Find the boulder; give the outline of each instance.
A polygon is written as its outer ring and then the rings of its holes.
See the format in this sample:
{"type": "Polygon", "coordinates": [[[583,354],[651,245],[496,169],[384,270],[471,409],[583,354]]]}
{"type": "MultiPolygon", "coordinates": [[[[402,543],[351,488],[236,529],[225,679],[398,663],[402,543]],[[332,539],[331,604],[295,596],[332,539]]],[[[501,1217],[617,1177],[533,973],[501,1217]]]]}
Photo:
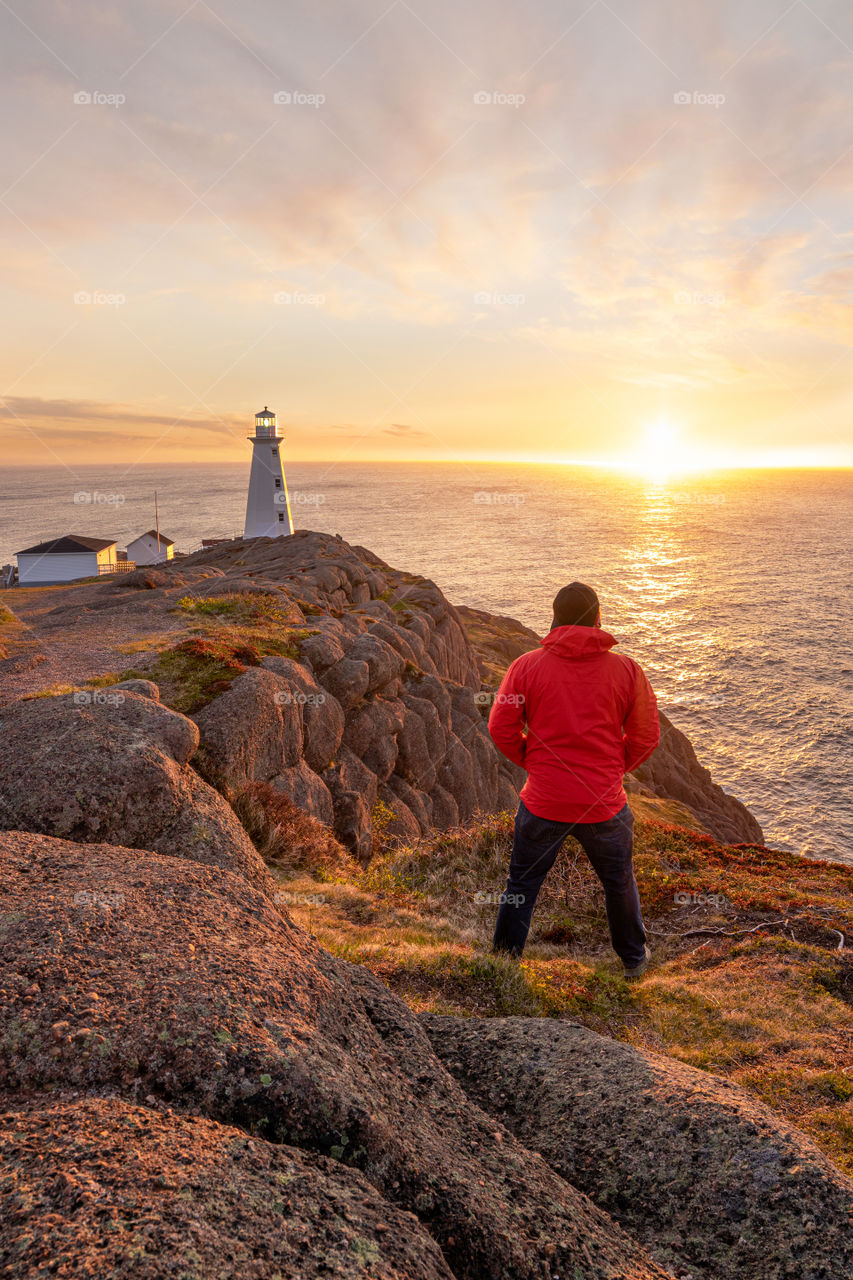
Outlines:
{"type": "Polygon", "coordinates": [[[261,859],[227,802],[186,763],[196,751],[199,731],[193,721],[132,690],[113,691],[109,689],[16,702],[0,711],[0,739],[3,743],[4,766],[0,776],[0,828],[39,832],[86,842],[113,841],[132,848],[148,849],[240,872],[266,892],[272,883],[261,859]]]}
{"type": "Polygon", "coordinates": [[[298,690],[298,698],[302,711],[303,756],[309,767],[317,773],[322,773],[334,758],[343,737],[345,719],[343,711],[337,700],[315,680],[310,671],[303,665],[285,657],[273,656],[263,659],[262,666],[283,677],[298,690]]]}
{"type": "Polygon", "coordinates": [[[206,765],[220,778],[236,786],[255,781],[267,781],[298,762],[302,754],[303,738],[303,705],[300,686],[263,667],[254,667],[237,676],[228,689],[195,714],[206,765]]]}
{"type": "Polygon", "coordinates": [[[439,724],[437,714],[430,703],[423,704],[431,713],[431,720],[420,714],[419,706],[420,700],[404,696],[403,722],[396,741],[397,749],[396,772],[413,787],[429,792],[436,783],[436,766],[431,753],[427,732],[429,727],[441,736],[442,750],[444,743],[444,733],[439,724]]]}
{"type": "Polygon", "coordinates": [[[297,807],[304,810],[328,826],[332,826],[334,821],[333,801],[329,789],[319,776],[311,770],[305,760],[300,760],[298,764],[284,771],[272,779],[272,787],[286,795],[297,807]]]}
{"type": "Polygon", "coordinates": [[[0,1160],[6,1173],[0,1191],[0,1274],[28,1280],[39,1277],[132,1276],[138,1280],[173,1280],[175,1276],[214,1277],[220,1280],[280,1280],[284,1276],[313,1280],[333,1274],[345,1280],[364,1280],[367,1272],[378,1280],[452,1280],[452,1275],[437,1245],[412,1215],[385,1202],[361,1174],[331,1159],[268,1143],[235,1128],[107,1097],[57,1101],[47,1098],[0,1117],[0,1160]]]}
{"type": "Polygon", "coordinates": [[[308,637],[301,642],[300,653],[304,661],[316,672],[322,672],[339,661],[344,657],[344,650],[338,638],[329,632],[325,632],[308,637]]]}
{"type": "Polygon", "coordinates": [[[398,755],[397,736],[404,728],[404,707],[398,700],[371,698],[351,711],[347,719],[342,740],[349,748],[381,782],[387,781],[394,769],[398,755]]]}
{"type": "Polygon", "coordinates": [[[370,680],[369,666],[366,662],[345,657],[326,669],[319,672],[318,677],[320,682],[335,698],[345,713],[354,707],[367,693],[370,680]]]}
{"type": "Polygon", "coordinates": [[[369,858],[373,848],[372,825],[372,811],[378,795],[378,779],[346,745],[342,743],[332,767],[323,774],[323,780],[331,794],[334,806],[334,831],[340,842],[359,859],[363,861],[369,858]]]}
{"type": "Polygon", "coordinates": [[[406,806],[416,819],[423,833],[427,833],[432,824],[432,803],[428,794],[413,787],[395,772],[388,780],[387,786],[406,806]]]}
{"type": "Polygon", "coordinates": [[[152,681],[145,679],[130,679],[116,683],[108,688],[113,692],[127,690],[158,701],[160,700],[160,693],[158,685],[152,681]]]}
{"type": "Polygon", "coordinates": [[[428,651],[441,678],[476,688],[480,686],[476,657],[463,625],[455,609],[446,599],[435,583],[422,578],[418,583],[405,588],[405,604],[429,616],[432,624],[430,637],[426,640],[428,651]]]}
{"type": "Polygon", "coordinates": [[[378,799],[386,808],[390,814],[381,831],[382,837],[398,843],[409,843],[418,840],[424,829],[414,813],[395,791],[385,784],[379,787],[378,799]]]}
{"type": "Polygon", "coordinates": [[[442,785],[436,784],[429,793],[431,802],[433,826],[438,830],[446,830],[459,825],[460,818],[458,805],[454,797],[442,785]]]}
{"type": "Polygon", "coordinates": [[[342,744],[331,768],[324,773],[323,779],[335,799],[345,792],[355,791],[364,796],[369,808],[374,804],[377,796],[377,778],[346,745],[342,744]]]}
{"type": "Polygon", "coordinates": [[[437,713],[439,724],[446,730],[450,730],[452,726],[452,702],[450,694],[442,679],[435,676],[426,675],[422,677],[416,677],[408,683],[408,692],[410,696],[432,703],[437,713]]]}
{"type": "Polygon", "coordinates": [[[334,815],[333,830],[338,840],[361,862],[368,862],[373,849],[372,807],[361,792],[350,790],[339,793],[334,800],[334,815]]]}
{"type": "Polygon", "coordinates": [[[472,759],[470,753],[455,734],[449,733],[446,749],[437,771],[438,782],[455,800],[459,815],[458,820],[464,822],[471,818],[477,806],[478,795],[472,759]]]}
{"type": "Polygon", "coordinates": [[[366,663],[368,670],[367,693],[381,689],[391,681],[402,676],[405,665],[403,657],[393,648],[372,631],[359,636],[347,650],[347,660],[366,663]]]}
{"type": "Polygon", "coordinates": [[[803,1135],[733,1083],[678,1062],[606,1038],[576,1023],[529,1018],[463,1019],[430,1015],[422,1018],[437,1053],[477,1104],[490,1112],[528,1146],[542,1153],[551,1166],[646,1245],[659,1263],[677,1275],[730,1280],[849,1280],[853,1275],[853,1184],[803,1135]]]}
{"type": "MultiPolygon", "coordinates": [[[[416,1215],[437,1242],[456,1280],[541,1280],[545,1276],[581,1274],[588,1280],[666,1280],[666,1273],[600,1210],[475,1106],[440,1064],[415,1016],[372,973],[331,957],[238,875],[168,857],[107,846],[83,846],[31,834],[0,835],[0,892],[5,907],[0,1003],[0,1092],[21,1097],[60,1089],[137,1103],[145,1099],[263,1135],[269,1141],[331,1157],[361,1171],[386,1200],[416,1215]]],[[[274,1238],[273,1189],[259,1200],[274,1238]]]]}
{"type": "MultiPolygon", "coordinates": [[[[370,628],[370,635],[381,640],[395,650],[405,661],[419,667],[425,653],[425,647],[422,640],[417,634],[397,625],[393,611],[386,607],[391,616],[387,621],[378,621],[370,628]]],[[[374,605],[384,603],[376,601],[374,605]]]]}

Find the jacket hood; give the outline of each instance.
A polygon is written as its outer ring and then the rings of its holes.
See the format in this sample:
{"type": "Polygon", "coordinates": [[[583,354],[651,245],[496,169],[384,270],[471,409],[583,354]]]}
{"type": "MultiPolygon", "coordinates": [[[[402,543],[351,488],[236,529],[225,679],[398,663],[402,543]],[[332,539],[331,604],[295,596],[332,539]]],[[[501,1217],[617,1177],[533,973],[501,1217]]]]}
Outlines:
{"type": "Polygon", "coordinates": [[[619,643],[613,636],[599,627],[591,627],[575,625],[564,625],[551,630],[542,641],[542,646],[558,656],[568,658],[580,658],[594,656],[610,649],[619,643]]]}

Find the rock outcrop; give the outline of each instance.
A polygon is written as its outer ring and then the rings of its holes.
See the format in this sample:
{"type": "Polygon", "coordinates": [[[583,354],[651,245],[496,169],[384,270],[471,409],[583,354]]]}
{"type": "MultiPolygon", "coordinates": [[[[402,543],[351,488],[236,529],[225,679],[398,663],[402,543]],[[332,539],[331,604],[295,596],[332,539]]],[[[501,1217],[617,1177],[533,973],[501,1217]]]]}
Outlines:
{"type": "MultiPolygon", "coordinates": [[[[477,658],[458,615],[433,582],[397,572],[366,551],[325,535],[300,533],[289,540],[257,540],[214,548],[182,561],[178,570],[184,583],[196,573],[217,571],[216,593],[244,589],[233,575],[241,559],[252,565],[251,589],[283,594],[306,625],[297,660],[275,655],[263,657],[261,669],[248,670],[196,715],[204,764],[225,787],[266,781],[326,823],[356,856],[367,858],[372,848],[374,807],[382,801],[384,829],[413,840],[433,826],[442,829],[468,820],[475,812],[515,806],[522,773],[493,748],[476,694],[481,686],[477,658]]],[[[158,591],[169,570],[158,571],[158,591]]]]}
{"type": "Polygon", "coordinates": [[[708,769],[701,765],[691,744],[685,734],[675,727],[664,713],[660,712],[661,742],[651,757],[634,771],[633,777],[653,795],[680,802],[696,815],[710,833],[723,842],[764,844],[762,828],[744,804],[715,784],[708,769]]]}
{"type": "Polygon", "coordinates": [[[578,1024],[524,1018],[472,1019],[427,1016],[423,1020],[437,1053],[475,1102],[507,1126],[523,1144],[540,1152],[558,1173],[589,1196],[649,1248],[658,1261],[676,1274],[730,1280],[838,1280],[853,1274],[853,1185],[806,1138],[736,1086],[710,1074],[606,1038],[578,1024]]]}
{"type": "Polygon", "coordinates": [[[172,1280],[179,1276],[201,1280],[280,1280],[284,1277],[338,1276],[345,1280],[454,1280],[438,1247],[412,1214],[389,1205],[361,1174],[333,1160],[270,1143],[229,1126],[173,1113],[170,1109],[134,1106],[112,1097],[58,1101],[47,1097],[0,1116],[0,1193],[4,1209],[0,1238],[0,1274],[16,1279],[133,1276],[135,1280],[172,1280]]]}
{"type": "MultiPolygon", "coordinates": [[[[13,1103],[63,1093],[119,1098],[128,1105],[167,1106],[251,1131],[265,1140],[323,1155],[360,1170],[387,1203],[414,1213],[439,1246],[456,1280],[531,1280],[582,1273],[589,1280],[663,1280],[667,1273],[606,1215],[472,1103],[438,1061],[416,1017],[367,970],[338,961],[284,917],[239,874],[173,857],[19,833],[0,835],[0,892],[4,904],[0,1020],[0,1096],[13,1103]]],[[[80,1144],[71,1174],[84,1194],[98,1179],[90,1164],[97,1151],[80,1144]]],[[[2,1215],[5,1249],[11,1248],[9,1214],[2,1215]]],[[[132,1128],[124,1138],[131,1154],[141,1141],[132,1128]]],[[[199,1230],[205,1230],[206,1206],[199,1207],[199,1230]]],[[[264,1198],[272,1226],[280,1220],[264,1198]]],[[[254,1156],[246,1164],[264,1176],[254,1156]]]]}
{"type": "Polygon", "coordinates": [[[3,745],[3,767],[0,773],[0,829],[19,829],[87,842],[105,841],[164,853],[236,871],[265,892],[272,892],[272,881],[260,857],[230,806],[188,763],[198,748],[199,732],[194,722],[139,692],[130,683],[100,690],[20,701],[0,710],[0,739],[3,745]]]}
{"type": "MultiPolygon", "coordinates": [[[[391,568],[369,552],[330,535],[300,531],[294,537],[227,542],[171,563],[96,584],[57,589],[28,606],[23,592],[15,595],[30,637],[42,645],[46,661],[31,670],[7,670],[2,698],[69,679],[79,683],[127,668],[121,649],[144,648],[136,660],[139,677],[159,677],[158,663],[178,652],[187,663],[204,656],[206,618],[221,640],[235,614],[215,615],[217,599],[232,610],[255,599],[275,606],[275,627],[293,643],[256,648],[251,634],[237,627],[228,662],[200,701],[174,703],[195,717],[201,736],[196,765],[224,791],[255,783],[269,783],[325,823],[362,859],[371,855],[376,812],[384,830],[405,839],[467,821],[474,813],[514,808],[525,774],[497,753],[485,728],[490,693],[513,658],[539,644],[535,633],[514,620],[451,605],[433,582],[391,568]],[[105,657],[105,636],[116,642],[116,653],[105,657]]],[[[685,805],[701,827],[723,840],[761,843],[760,827],[744,807],[714,784],[682,733],[662,715],[663,741],[653,757],[625,783],[629,789],[685,805]]]]}

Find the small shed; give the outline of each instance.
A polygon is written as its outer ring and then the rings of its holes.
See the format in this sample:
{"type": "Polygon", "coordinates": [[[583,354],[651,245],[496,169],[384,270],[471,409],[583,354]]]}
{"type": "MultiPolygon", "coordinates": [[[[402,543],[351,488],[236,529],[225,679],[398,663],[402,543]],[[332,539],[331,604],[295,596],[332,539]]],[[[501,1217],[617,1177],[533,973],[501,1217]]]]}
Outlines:
{"type": "Polygon", "coordinates": [[[17,552],[18,576],[19,585],[24,586],[53,585],[116,571],[117,554],[115,540],[68,534],[35,545],[17,552]]]}
{"type": "Polygon", "coordinates": [[[174,557],[174,542],[155,530],[150,530],[130,542],[127,547],[127,558],[139,566],[159,564],[174,557]]]}

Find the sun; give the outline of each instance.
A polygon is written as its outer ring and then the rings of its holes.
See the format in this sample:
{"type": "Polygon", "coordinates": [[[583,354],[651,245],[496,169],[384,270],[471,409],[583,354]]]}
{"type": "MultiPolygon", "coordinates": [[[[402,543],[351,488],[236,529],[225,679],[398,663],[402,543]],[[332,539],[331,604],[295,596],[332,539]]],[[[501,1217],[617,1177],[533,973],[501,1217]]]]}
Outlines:
{"type": "Polygon", "coordinates": [[[681,426],[666,418],[661,418],[654,422],[647,423],[643,429],[640,443],[636,449],[624,462],[625,468],[651,479],[662,482],[674,475],[703,469],[707,463],[685,438],[681,426]]]}

